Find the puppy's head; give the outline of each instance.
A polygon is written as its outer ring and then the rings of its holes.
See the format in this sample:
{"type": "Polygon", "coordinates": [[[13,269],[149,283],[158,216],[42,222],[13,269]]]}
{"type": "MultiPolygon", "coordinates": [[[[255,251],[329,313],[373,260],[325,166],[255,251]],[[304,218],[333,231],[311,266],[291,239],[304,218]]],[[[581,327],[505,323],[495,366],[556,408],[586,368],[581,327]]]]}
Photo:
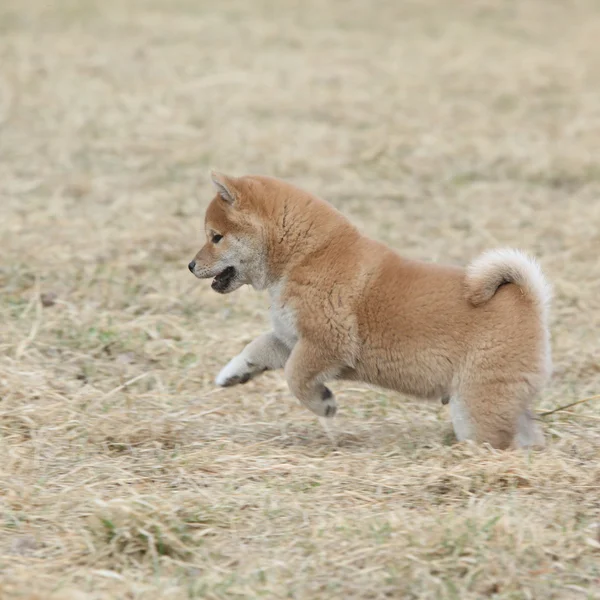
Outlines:
{"type": "Polygon", "coordinates": [[[213,278],[211,288],[221,294],[232,292],[247,283],[260,290],[266,286],[267,270],[263,230],[260,220],[252,209],[250,199],[252,182],[224,175],[213,171],[210,176],[217,192],[207,209],[205,219],[206,242],[187,267],[198,278],[213,278]]]}

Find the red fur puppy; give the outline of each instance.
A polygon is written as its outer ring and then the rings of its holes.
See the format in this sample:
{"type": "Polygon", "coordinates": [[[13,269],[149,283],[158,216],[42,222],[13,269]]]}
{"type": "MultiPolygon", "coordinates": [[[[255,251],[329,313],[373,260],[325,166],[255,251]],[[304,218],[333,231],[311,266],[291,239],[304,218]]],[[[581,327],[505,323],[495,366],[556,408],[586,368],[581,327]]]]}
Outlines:
{"type": "Polygon", "coordinates": [[[458,440],[472,439],[498,448],[543,445],[543,437],[530,411],[533,401],[549,377],[551,368],[547,315],[551,291],[536,261],[516,250],[508,249],[485,252],[465,269],[406,260],[381,243],[365,237],[333,206],[285,182],[262,176],[231,177],[212,172],[212,180],[218,192],[205,213],[206,242],[188,267],[198,278],[213,278],[212,288],[219,293],[230,293],[245,284],[270,292],[272,330],[255,339],[220,371],[215,382],[222,386],[240,384],[269,369],[284,368],[291,393],[319,417],[333,418],[337,404],[325,382],[337,379],[357,380],[423,398],[449,398],[452,421],[458,440]]]}

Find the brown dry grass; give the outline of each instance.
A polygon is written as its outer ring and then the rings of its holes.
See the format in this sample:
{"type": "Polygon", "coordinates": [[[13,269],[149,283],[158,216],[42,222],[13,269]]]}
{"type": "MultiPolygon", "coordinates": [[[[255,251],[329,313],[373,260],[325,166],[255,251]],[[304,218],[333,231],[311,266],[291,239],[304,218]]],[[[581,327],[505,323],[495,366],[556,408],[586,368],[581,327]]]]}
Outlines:
{"type": "Polygon", "coordinates": [[[537,254],[557,290],[552,324],[556,374],[539,407],[546,410],[599,392],[600,262],[600,8],[595,0],[494,2],[308,0],[303,2],[162,0],[132,1],[3,0],[0,9],[0,186],[2,257],[0,269],[0,597],[5,598],[71,599],[394,598],[600,598],[600,403],[585,403],[545,418],[549,446],[543,453],[502,453],[450,442],[445,408],[354,385],[335,385],[340,403],[340,447],[333,448],[317,422],[290,397],[280,373],[270,374],[240,389],[216,390],[211,382],[219,367],[266,326],[266,297],[245,289],[223,299],[190,276],[185,267],[199,245],[209,165],[236,173],[261,172],[288,178],[334,202],[364,230],[413,257],[464,264],[483,249],[502,244],[519,245],[537,254]]]}

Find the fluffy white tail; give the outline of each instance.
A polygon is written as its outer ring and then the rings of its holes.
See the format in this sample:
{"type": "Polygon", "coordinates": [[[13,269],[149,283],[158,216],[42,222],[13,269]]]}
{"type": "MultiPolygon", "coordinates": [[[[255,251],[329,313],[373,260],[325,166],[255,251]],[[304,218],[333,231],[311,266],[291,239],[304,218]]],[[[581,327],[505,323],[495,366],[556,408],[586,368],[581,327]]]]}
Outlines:
{"type": "Polygon", "coordinates": [[[545,278],[537,261],[519,250],[511,249],[498,249],[486,252],[472,262],[467,268],[466,283],[468,300],[475,306],[485,303],[493,297],[499,286],[505,283],[513,283],[520,287],[523,293],[530,298],[538,307],[545,322],[546,320],[552,296],[551,287],[545,278]]]}

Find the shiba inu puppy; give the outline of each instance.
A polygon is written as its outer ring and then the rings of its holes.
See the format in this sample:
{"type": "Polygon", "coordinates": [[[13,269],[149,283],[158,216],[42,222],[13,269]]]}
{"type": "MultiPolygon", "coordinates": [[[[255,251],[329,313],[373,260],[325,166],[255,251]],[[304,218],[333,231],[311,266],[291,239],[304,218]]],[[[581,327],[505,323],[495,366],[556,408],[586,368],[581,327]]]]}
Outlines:
{"type": "Polygon", "coordinates": [[[547,314],[552,293],[536,261],[514,249],[491,250],[476,259],[465,269],[406,260],[383,244],[363,236],[341,213],[324,201],[283,181],[263,176],[232,177],[214,172],[210,174],[217,191],[205,214],[206,243],[188,266],[197,278],[213,278],[212,288],[221,294],[230,293],[245,284],[270,292],[272,331],[259,336],[223,368],[215,380],[220,387],[244,383],[266,370],[283,368],[291,393],[316,415],[330,419],[336,414],[336,400],[325,382],[337,379],[356,380],[422,398],[449,400],[451,417],[458,440],[472,439],[498,448],[543,445],[543,437],[529,409],[551,372],[547,314]]]}

